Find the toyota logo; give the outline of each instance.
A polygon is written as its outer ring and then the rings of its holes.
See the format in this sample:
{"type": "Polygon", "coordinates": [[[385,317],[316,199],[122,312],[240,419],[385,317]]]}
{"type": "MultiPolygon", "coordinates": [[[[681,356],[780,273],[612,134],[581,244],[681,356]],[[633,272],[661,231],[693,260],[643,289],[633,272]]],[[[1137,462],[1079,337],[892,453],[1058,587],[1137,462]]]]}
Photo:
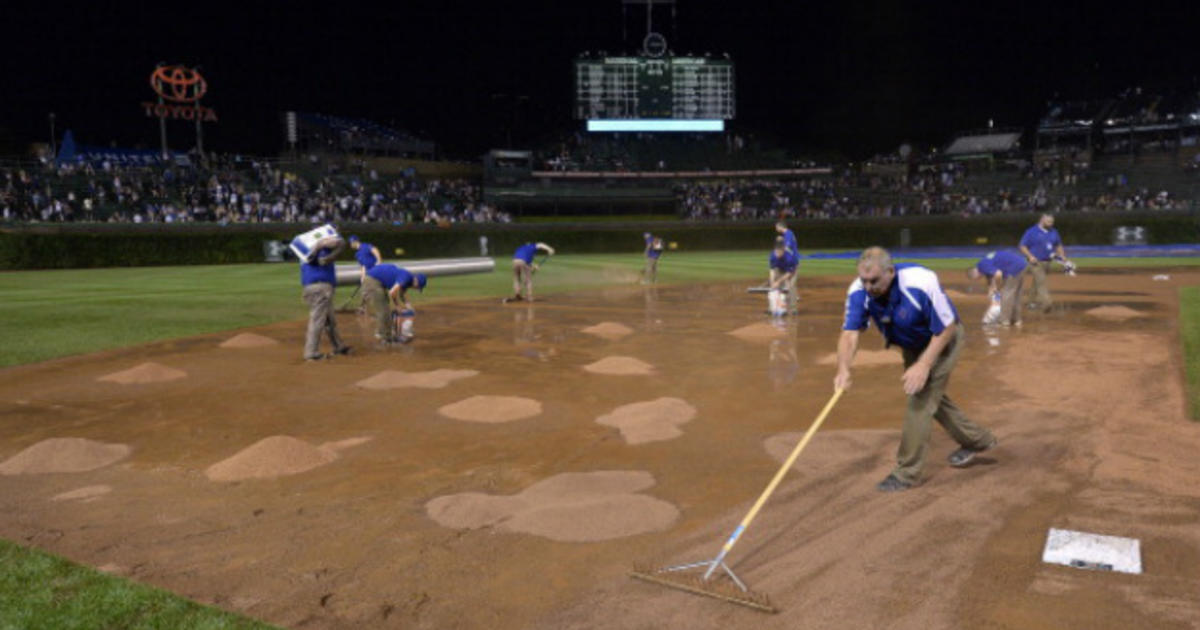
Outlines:
{"type": "Polygon", "coordinates": [[[180,103],[197,103],[206,92],[207,86],[205,79],[196,70],[179,65],[173,66],[159,66],[153,72],[150,78],[150,83],[155,92],[165,100],[180,103]]]}

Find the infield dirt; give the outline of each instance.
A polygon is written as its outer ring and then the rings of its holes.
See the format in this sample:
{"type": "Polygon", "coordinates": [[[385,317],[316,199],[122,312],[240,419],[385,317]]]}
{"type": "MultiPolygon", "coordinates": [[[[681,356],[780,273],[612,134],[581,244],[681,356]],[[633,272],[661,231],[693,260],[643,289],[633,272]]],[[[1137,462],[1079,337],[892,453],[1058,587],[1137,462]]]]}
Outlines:
{"type": "MultiPolygon", "coordinates": [[[[419,336],[412,344],[386,350],[369,347],[371,322],[338,318],[356,353],[316,364],[301,361],[302,321],[6,369],[0,382],[0,466],[37,444],[121,444],[131,449],[124,458],[91,471],[0,475],[0,536],[282,626],[312,628],[958,628],[1053,629],[1200,628],[1200,425],[1185,419],[1176,317],[1178,285],[1200,283],[1200,273],[1172,270],[1170,282],[1149,282],[1156,269],[1051,278],[1058,305],[1050,314],[1029,314],[1022,329],[980,330],[983,307],[956,274],[942,274],[969,332],[948,392],[973,419],[997,432],[1001,445],[961,471],[944,463],[954,444],[935,427],[923,485],[895,495],[875,491],[895,455],[904,401],[898,364],[862,365],[854,371],[854,384],[728,559],[740,576],[785,611],[774,617],[626,578],[634,562],[680,563],[712,557],[830,395],[833,366],[821,362],[834,350],[848,278],[801,279],[801,314],[780,327],[768,326],[763,296],[745,294],[747,283],[584,292],[502,307],[493,300],[419,306],[419,336]],[[1141,539],[1145,575],[1135,576],[1043,565],[1039,557],[1050,526],[1141,539]],[[677,398],[696,410],[674,438],[634,444],[596,419],[628,404],[677,398]],[[251,471],[264,439],[316,457],[308,471],[212,482],[204,471],[232,458],[251,471]],[[542,413],[504,422],[452,422],[437,410],[482,394],[540,401],[542,413]],[[119,384],[98,378],[149,363],[187,372],[175,380],[119,384]],[[582,369],[607,357],[629,358],[654,367],[647,374],[600,375],[582,369]],[[281,342],[231,351],[218,345],[241,332],[281,342]],[[611,478],[616,486],[597,503],[592,488],[573,497],[575,481],[611,478]],[[1100,307],[1131,309],[1144,316],[1114,322],[1086,314],[1100,307]],[[603,323],[628,326],[631,335],[602,338],[583,330],[603,323]],[[405,380],[428,374],[454,375],[435,387],[405,380]],[[479,516],[492,502],[504,509],[479,516]]],[[[878,333],[867,331],[861,348],[882,351],[878,333]]]]}

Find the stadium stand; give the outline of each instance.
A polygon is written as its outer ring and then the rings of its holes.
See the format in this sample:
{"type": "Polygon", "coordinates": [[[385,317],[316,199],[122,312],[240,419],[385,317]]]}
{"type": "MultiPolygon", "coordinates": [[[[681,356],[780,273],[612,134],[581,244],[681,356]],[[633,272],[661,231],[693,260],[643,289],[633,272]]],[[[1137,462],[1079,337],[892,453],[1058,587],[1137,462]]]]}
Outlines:
{"type": "Polygon", "coordinates": [[[510,221],[510,216],[481,201],[479,182],[455,179],[422,179],[415,174],[382,175],[359,162],[344,163],[311,155],[304,160],[288,161],[213,155],[206,165],[123,166],[107,161],[52,165],[27,164],[0,166],[0,219],[9,222],[54,222],[77,221],[151,223],[216,222],[220,223],[349,221],[403,223],[423,222],[432,223],[510,221]]]}
{"type": "Polygon", "coordinates": [[[298,148],[305,151],[312,150],[361,154],[432,158],[437,148],[433,142],[420,139],[410,134],[366,119],[342,117],[316,113],[301,112],[296,114],[297,126],[298,148]]]}

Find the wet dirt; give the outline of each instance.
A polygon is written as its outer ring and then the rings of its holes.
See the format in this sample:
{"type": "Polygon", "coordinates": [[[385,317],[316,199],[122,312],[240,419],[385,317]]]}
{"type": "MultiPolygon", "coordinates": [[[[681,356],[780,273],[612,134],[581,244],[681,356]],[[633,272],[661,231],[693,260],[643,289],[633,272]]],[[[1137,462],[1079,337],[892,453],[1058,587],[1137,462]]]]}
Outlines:
{"type": "MultiPolygon", "coordinates": [[[[969,335],[948,392],[973,419],[997,432],[1001,445],[961,471],[944,462],[954,443],[935,427],[923,484],[899,495],[876,492],[894,457],[904,403],[898,365],[856,369],[854,383],[727,560],[740,576],[785,611],[775,617],[626,578],[637,562],[675,563],[712,558],[830,395],[833,368],[817,362],[834,351],[848,277],[802,279],[801,313],[759,344],[726,333],[770,324],[745,282],[556,295],[544,303],[503,306],[489,301],[432,304],[422,310],[421,334],[412,344],[387,350],[371,346],[371,322],[338,316],[355,354],[313,364],[301,361],[304,322],[281,323],[252,331],[281,343],[232,351],[218,347],[226,333],[0,370],[0,462],[48,439],[73,438],[130,446],[127,457],[89,471],[0,476],[0,536],[289,628],[915,628],[1200,628],[1200,460],[1200,425],[1185,420],[1176,318],[1178,285],[1200,284],[1198,273],[1172,269],[1170,281],[1149,283],[1153,269],[1135,273],[1051,277],[1058,302],[1050,314],[1027,313],[1024,328],[984,332],[977,326],[985,301],[956,301],[969,335]],[[592,496],[570,484],[556,486],[552,508],[507,512],[509,526],[444,526],[426,511],[439,498],[469,495],[507,502],[564,475],[598,472],[645,476],[654,482],[615,495],[678,511],[656,529],[620,519],[624,503],[590,503],[614,516],[607,534],[561,535],[582,521],[568,506],[592,496]],[[1043,565],[1039,556],[1050,526],[1141,538],[1146,574],[1129,576],[1043,565]],[[204,471],[273,436],[287,436],[335,458],[296,474],[213,482],[204,471]],[[697,413],[675,438],[632,445],[596,419],[626,405],[666,397],[685,400],[697,413]],[[515,422],[450,422],[437,410],[480,395],[536,398],[543,413],[515,422]],[[186,367],[186,378],[133,387],[96,379],[144,362],[186,367]],[[608,357],[633,357],[654,367],[652,373],[615,377],[581,369],[608,357]],[[1098,320],[1085,312],[1100,305],[1126,306],[1146,315],[1122,322],[1098,320]],[[603,339],[581,331],[607,321],[634,331],[620,339],[603,339]],[[380,390],[357,386],[379,375],[380,390]]],[[[961,274],[943,274],[949,289],[967,293],[961,274]]],[[[868,330],[860,348],[881,352],[879,335],[868,330]]]]}

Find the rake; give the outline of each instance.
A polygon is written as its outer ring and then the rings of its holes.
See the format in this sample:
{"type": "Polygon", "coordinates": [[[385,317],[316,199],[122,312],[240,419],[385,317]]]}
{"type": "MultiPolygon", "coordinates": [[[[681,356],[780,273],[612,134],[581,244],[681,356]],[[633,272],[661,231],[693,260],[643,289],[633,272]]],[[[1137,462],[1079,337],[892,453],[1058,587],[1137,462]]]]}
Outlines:
{"type": "Polygon", "coordinates": [[[710,597],[751,608],[762,612],[775,613],[780,612],[771,603],[767,595],[750,590],[725,562],[725,558],[751,523],[844,392],[837,388],[819,415],[782,465],[772,480],[732,534],[716,557],[710,560],[660,568],[635,568],[630,577],[699,595],[710,597]],[[718,568],[732,581],[736,588],[731,587],[727,582],[717,581],[715,574],[718,568]],[[705,569],[701,576],[685,573],[695,569],[705,569]]]}

